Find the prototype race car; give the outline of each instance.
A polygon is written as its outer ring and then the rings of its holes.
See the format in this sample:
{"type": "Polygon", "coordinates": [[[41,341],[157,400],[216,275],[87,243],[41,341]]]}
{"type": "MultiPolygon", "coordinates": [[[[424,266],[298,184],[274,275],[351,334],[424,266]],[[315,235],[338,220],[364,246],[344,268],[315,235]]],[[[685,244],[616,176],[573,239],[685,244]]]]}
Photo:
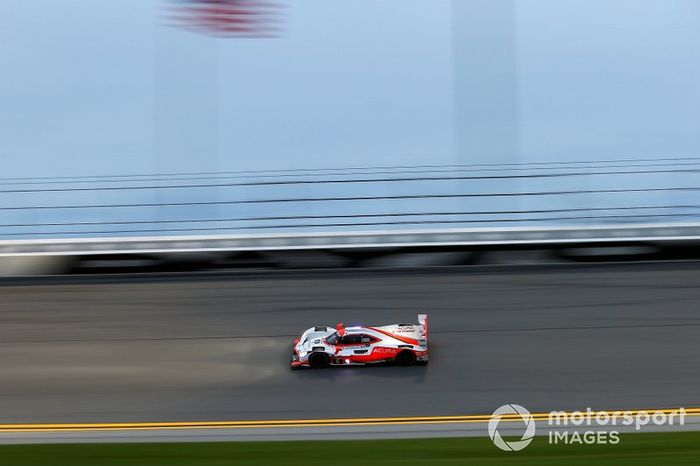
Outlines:
{"type": "Polygon", "coordinates": [[[336,328],[321,326],[312,327],[304,332],[295,342],[292,353],[291,368],[305,367],[320,368],[331,366],[346,366],[382,363],[395,363],[402,366],[407,366],[419,363],[426,364],[428,360],[428,318],[426,314],[418,314],[418,324],[396,324],[377,327],[355,326],[345,327],[344,323],[339,323],[336,328]]]}

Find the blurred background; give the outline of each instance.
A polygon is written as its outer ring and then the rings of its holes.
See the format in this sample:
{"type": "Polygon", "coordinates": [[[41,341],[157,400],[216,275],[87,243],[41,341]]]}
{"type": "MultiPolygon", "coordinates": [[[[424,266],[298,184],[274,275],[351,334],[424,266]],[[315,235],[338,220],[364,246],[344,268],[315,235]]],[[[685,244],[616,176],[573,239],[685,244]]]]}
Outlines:
{"type": "Polygon", "coordinates": [[[476,0],[299,0],[125,0],[120,2],[12,0],[0,4],[0,129],[0,177],[0,238],[13,240],[82,237],[351,231],[431,228],[582,225],[692,222],[698,219],[700,201],[700,29],[696,27],[700,4],[694,0],[578,0],[500,1],[476,0]]]}
{"type": "MultiPolygon", "coordinates": [[[[504,464],[487,436],[487,417],[499,406],[517,403],[538,414],[553,410],[690,408],[687,432],[630,435],[620,447],[582,445],[565,453],[599,465],[604,453],[623,464],[696,464],[700,453],[699,428],[700,290],[700,1],[687,0],[1,0],[0,13],[0,443],[127,442],[122,445],[0,446],[0,463],[13,465],[178,464],[310,464],[357,465],[358,451],[377,464],[504,464]],[[291,344],[310,325],[413,323],[418,313],[430,314],[430,366],[289,371],[291,344]],[[255,440],[307,440],[274,444],[132,445],[128,442],[255,440]],[[346,444],[315,441],[379,438],[412,440],[346,444]],[[481,424],[454,420],[465,415],[480,417],[481,424]],[[364,425],[360,416],[385,424],[364,425]]],[[[560,464],[563,449],[549,448],[550,463],[535,445],[519,464],[560,464]]]]}

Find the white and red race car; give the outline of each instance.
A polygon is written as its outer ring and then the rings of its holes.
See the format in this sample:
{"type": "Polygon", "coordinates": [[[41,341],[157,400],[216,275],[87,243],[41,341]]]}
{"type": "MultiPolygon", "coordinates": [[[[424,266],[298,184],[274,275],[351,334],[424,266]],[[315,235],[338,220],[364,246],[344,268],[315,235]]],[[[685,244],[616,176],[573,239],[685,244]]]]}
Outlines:
{"type": "Polygon", "coordinates": [[[428,318],[426,314],[418,314],[418,324],[396,324],[376,327],[366,326],[346,326],[340,322],[336,328],[321,326],[313,327],[305,331],[295,342],[292,353],[291,368],[305,367],[320,368],[331,366],[346,366],[393,362],[402,366],[412,365],[418,363],[426,364],[428,360],[428,318]]]}

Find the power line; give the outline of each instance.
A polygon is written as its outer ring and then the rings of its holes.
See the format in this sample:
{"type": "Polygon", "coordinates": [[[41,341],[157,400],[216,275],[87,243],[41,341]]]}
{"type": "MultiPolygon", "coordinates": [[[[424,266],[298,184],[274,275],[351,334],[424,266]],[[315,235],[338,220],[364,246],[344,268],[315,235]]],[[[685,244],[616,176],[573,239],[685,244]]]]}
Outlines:
{"type": "Polygon", "coordinates": [[[686,214],[660,214],[638,215],[590,216],[559,217],[518,219],[494,219],[472,220],[455,220],[433,221],[428,220],[381,222],[363,222],[323,224],[279,225],[244,227],[222,227],[150,229],[118,230],[92,231],[35,232],[17,233],[6,233],[1,236],[31,236],[91,234],[98,234],[172,232],[213,231],[223,231],[269,229],[328,227],[380,226],[396,225],[443,224],[511,223],[575,220],[627,219],[636,218],[681,217],[697,216],[697,214],[684,213],[686,214]]]}
{"type": "Polygon", "coordinates": [[[479,180],[518,179],[531,179],[604,175],[666,174],[671,173],[699,173],[700,169],[670,169],[668,170],[648,170],[601,172],[590,172],[586,173],[576,172],[549,174],[503,175],[468,176],[452,176],[438,177],[432,176],[383,178],[371,179],[367,178],[361,179],[276,181],[263,181],[236,183],[211,183],[180,185],[156,185],[122,186],[83,187],[24,189],[0,190],[0,194],[20,194],[44,192],[70,192],[103,191],[147,190],[206,188],[267,186],[284,185],[333,184],[356,184],[427,181],[456,181],[479,180]]]}
{"type": "Polygon", "coordinates": [[[664,158],[631,158],[550,162],[538,162],[499,164],[490,163],[465,164],[404,165],[361,167],[326,168],[322,169],[314,168],[292,169],[260,170],[227,171],[213,172],[184,172],[139,174],[105,175],[60,176],[46,177],[10,177],[0,178],[0,181],[28,181],[35,180],[39,181],[62,180],[96,180],[120,178],[133,178],[152,177],[222,175],[258,175],[287,176],[297,174],[307,176],[315,173],[324,174],[342,172],[350,170],[360,171],[373,170],[391,170],[414,169],[479,167],[493,167],[498,170],[507,167],[525,168],[529,167],[544,167],[556,165],[585,165],[606,163],[661,162],[675,162],[695,160],[700,160],[700,157],[668,157],[664,158]]]}
{"type": "Polygon", "coordinates": [[[611,211],[671,209],[700,209],[700,206],[690,205],[664,205],[662,206],[634,206],[612,207],[527,210],[468,211],[438,212],[411,212],[403,213],[399,212],[364,214],[309,215],[287,216],[272,216],[206,219],[156,220],[106,221],[74,222],[9,224],[0,224],[0,228],[19,228],[55,226],[81,226],[104,225],[126,225],[155,224],[235,222],[258,222],[265,221],[298,220],[342,219],[363,218],[404,217],[431,216],[446,216],[503,215],[514,215],[577,212],[611,211]]]}
{"type": "MultiPolygon", "coordinates": [[[[33,184],[74,184],[97,183],[117,183],[185,181],[239,179],[267,179],[322,176],[327,174],[300,174],[278,175],[263,175],[255,177],[248,175],[229,175],[223,173],[214,173],[210,176],[181,175],[188,177],[174,178],[151,178],[99,180],[93,179],[57,181],[53,180],[22,182],[15,181],[9,182],[0,182],[0,186],[21,186],[33,184]]],[[[398,173],[403,175],[410,174],[443,173],[461,173],[490,172],[494,171],[505,172],[558,170],[566,169],[568,167],[539,167],[537,168],[509,168],[475,169],[456,168],[446,169],[403,170],[398,173]]],[[[674,167],[683,166],[697,166],[699,162],[661,163],[651,163],[619,165],[606,165],[579,167],[580,170],[588,170],[610,168],[636,168],[665,167],[670,165],[674,167]]],[[[395,175],[398,171],[378,171],[352,172],[340,174],[331,174],[327,176],[373,175],[395,175]]],[[[582,176],[591,172],[582,172],[582,176]]]]}
{"type": "Polygon", "coordinates": [[[106,204],[31,206],[0,206],[0,210],[38,210],[59,209],[114,208],[165,207],[199,206],[206,205],[236,205],[286,203],[329,202],[386,200],[429,199],[506,197],[527,196],[571,195],[576,194],[606,194],[652,192],[696,191],[700,191],[700,187],[666,187],[662,188],[641,188],[586,190],[572,190],[517,192],[446,194],[401,195],[385,196],[350,196],[316,197],[282,198],[222,201],[169,202],[122,204],[106,204]]]}

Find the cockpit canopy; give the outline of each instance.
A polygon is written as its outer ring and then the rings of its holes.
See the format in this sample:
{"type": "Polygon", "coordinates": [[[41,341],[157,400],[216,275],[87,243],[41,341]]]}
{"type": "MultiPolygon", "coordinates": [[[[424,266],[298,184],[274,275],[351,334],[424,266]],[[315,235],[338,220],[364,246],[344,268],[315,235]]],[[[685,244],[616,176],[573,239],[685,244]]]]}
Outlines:
{"type": "Polygon", "coordinates": [[[340,339],[339,333],[335,332],[333,334],[329,335],[326,339],[327,343],[331,345],[336,345],[339,343],[340,339]]]}
{"type": "Polygon", "coordinates": [[[369,344],[379,340],[377,338],[370,335],[357,333],[346,333],[341,336],[338,332],[335,332],[326,338],[327,343],[331,345],[336,345],[340,344],[344,345],[363,344],[369,344]]]}

